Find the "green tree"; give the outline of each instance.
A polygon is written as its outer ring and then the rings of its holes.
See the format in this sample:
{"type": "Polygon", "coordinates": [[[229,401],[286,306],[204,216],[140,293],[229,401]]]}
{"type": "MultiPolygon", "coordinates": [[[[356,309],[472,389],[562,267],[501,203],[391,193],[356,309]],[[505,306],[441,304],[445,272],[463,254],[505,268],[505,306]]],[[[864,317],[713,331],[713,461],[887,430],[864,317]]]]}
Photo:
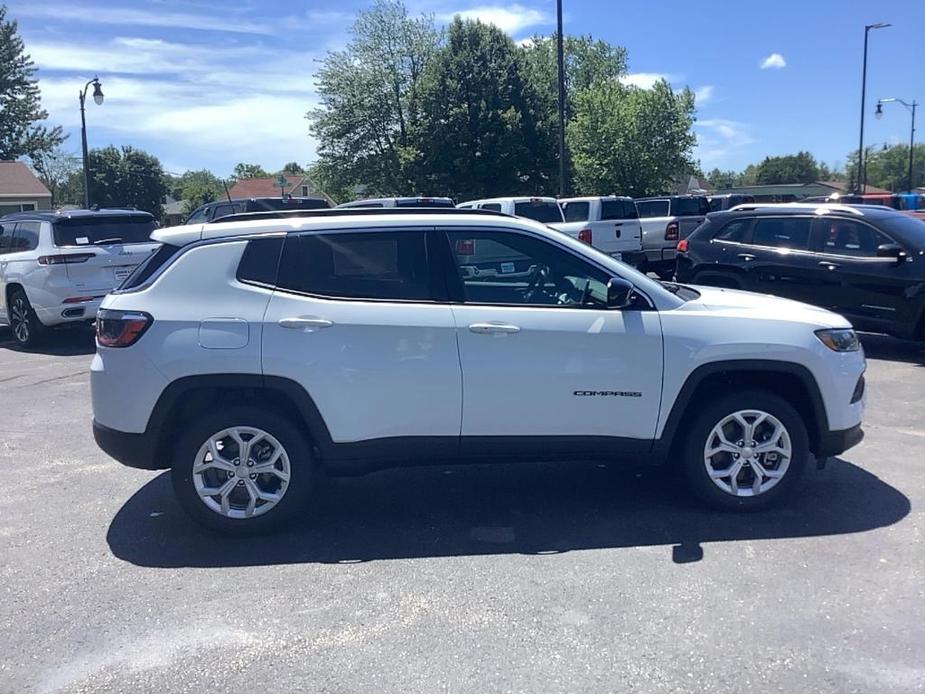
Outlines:
{"type": "Polygon", "coordinates": [[[318,140],[319,162],[337,179],[330,181],[336,188],[363,183],[371,193],[390,194],[408,194],[411,183],[409,167],[417,155],[410,140],[419,114],[418,89],[426,68],[440,46],[441,36],[431,16],[410,17],[404,5],[398,0],[377,0],[370,9],[359,14],[351,30],[352,38],[345,50],[328,53],[315,78],[322,106],[307,113],[311,132],[318,140]]]}
{"type": "Polygon", "coordinates": [[[676,93],[664,79],[648,90],[621,85],[616,79],[581,92],[576,98],[576,114],[567,129],[569,147],[573,160],[577,190],[584,194],[615,193],[636,196],[660,193],[667,189],[677,177],[695,171],[692,153],[696,141],[692,129],[694,118],[694,95],[688,88],[676,93]]]}
{"type": "Polygon", "coordinates": [[[188,214],[202,205],[225,197],[225,191],[221,180],[210,171],[204,170],[188,171],[178,178],[177,183],[179,198],[185,201],[185,210],[188,214]]]}
{"type": "Polygon", "coordinates": [[[66,189],[71,177],[82,172],[81,160],[74,154],[58,148],[50,151],[41,151],[33,153],[30,158],[32,166],[39,178],[52,194],[52,206],[73,202],[65,199],[66,195],[66,189]]]}
{"type": "Polygon", "coordinates": [[[102,207],[132,207],[149,212],[157,218],[161,217],[163,199],[168,191],[164,179],[164,173],[158,159],[149,153],[127,146],[119,148],[111,146],[99,149],[94,149],[89,152],[90,186],[90,203],[102,207]]]}
{"type": "Polygon", "coordinates": [[[6,19],[6,5],[0,5],[0,160],[11,160],[24,156],[35,157],[43,153],[50,153],[65,140],[61,127],[49,128],[39,124],[49,116],[41,107],[38,82],[35,77],[36,69],[18,33],[17,23],[6,19]]]}
{"type": "Polygon", "coordinates": [[[234,167],[233,174],[233,178],[237,180],[267,177],[271,175],[259,164],[239,163],[234,167]]]}
{"type": "Polygon", "coordinates": [[[449,195],[464,200],[503,192],[507,194],[528,193],[546,188],[552,171],[548,164],[554,144],[543,137],[537,118],[538,96],[524,78],[521,57],[513,41],[496,27],[457,17],[448,28],[446,47],[433,59],[421,90],[421,119],[415,131],[418,158],[415,164],[416,190],[449,195]]]}
{"type": "Polygon", "coordinates": [[[715,168],[706,175],[707,181],[715,188],[719,190],[730,188],[740,185],[741,174],[733,170],[722,171],[717,168],[715,168]]]}
{"type": "Polygon", "coordinates": [[[773,157],[767,157],[758,165],[756,179],[758,184],[811,183],[820,179],[819,166],[812,154],[802,151],[794,155],[789,155],[773,157]]]}
{"type": "Polygon", "coordinates": [[[305,173],[305,169],[298,163],[293,161],[285,164],[279,173],[285,175],[301,175],[305,173]]]}
{"type": "MultiPolygon", "coordinates": [[[[867,185],[898,192],[908,190],[909,145],[894,145],[886,148],[872,147],[868,148],[865,155],[866,160],[867,185]]],[[[925,144],[917,143],[914,150],[913,174],[912,188],[925,185],[925,144]]],[[[857,151],[850,153],[848,158],[847,181],[857,181],[857,151]]]]}

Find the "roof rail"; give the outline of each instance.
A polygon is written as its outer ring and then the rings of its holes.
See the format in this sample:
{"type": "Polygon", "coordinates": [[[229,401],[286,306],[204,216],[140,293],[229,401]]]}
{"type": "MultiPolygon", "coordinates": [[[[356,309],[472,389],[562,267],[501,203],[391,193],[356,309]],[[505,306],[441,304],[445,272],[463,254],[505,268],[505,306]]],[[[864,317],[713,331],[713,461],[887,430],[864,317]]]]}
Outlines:
{"type": "Polygon", "coordinates": [[[829,211],[850,213],[859,216],[863,216],[863,212],[852,205],[832,203],[810,203],[790,202],[788,203],[746,203],[734,206],[727,211],[731,212],[754,211],[761,209],[801,209],[814,210],[818,213],[824,213],[829,211]]]}
{"type": "Polygon", "coordinates": [[[209,224],[216,223],[254,221],[273,219],[351,216],[438,215],[498,216],[510,219],[511,215],[492,210],[438,207],[430,208],[423,207],[361,208],[338,208],[299,210],[282,210],[235,213],[211,220],[209,224]]]}

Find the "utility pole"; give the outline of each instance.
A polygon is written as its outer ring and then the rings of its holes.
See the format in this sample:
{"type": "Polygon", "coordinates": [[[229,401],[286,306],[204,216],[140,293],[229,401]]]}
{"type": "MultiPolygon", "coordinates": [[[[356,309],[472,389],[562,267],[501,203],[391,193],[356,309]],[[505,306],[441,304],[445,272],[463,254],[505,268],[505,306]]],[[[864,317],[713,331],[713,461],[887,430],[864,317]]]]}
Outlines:
{"type": "Polygon", "coordinates": [[[557,55],[558,77],[558,110],[559,132],[559,195],[563,198],[566,194],[566,162],[565,139],[565,83],[564,64],[562,0],[557,0],[557,55]]]}

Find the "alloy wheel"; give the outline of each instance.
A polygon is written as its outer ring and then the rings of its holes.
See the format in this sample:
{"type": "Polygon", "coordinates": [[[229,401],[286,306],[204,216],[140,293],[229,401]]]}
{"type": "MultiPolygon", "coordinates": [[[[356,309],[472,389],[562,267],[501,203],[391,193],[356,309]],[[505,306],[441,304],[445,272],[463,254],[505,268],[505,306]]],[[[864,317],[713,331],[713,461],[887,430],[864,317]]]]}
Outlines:
{"type": "Polygon", "coordinates": [[[14,299],[11,308],[10,324],[17,341],[23,344],[28,343],[30,336],[29,309],[25,299],[20,296],[14,299]]]}
{"type": "Polygon", "coordinates": [[[214,434],[200,447],[193,462],[192,479],[198,496],[209,509],[225,517],[236,519],[252,518],[266,513],[279,504],[288,489],[291,473],[289,457],[281,443],[269,433],[254,427],[238,426],[225,429],[214,434]]]}
{"type": "Polygon", "coordinates": [[[715,485],[728,494],[739,497],[753,497],[763,494],[777,485],[786,474],[794,454],[790,434],[781,421],[769,413],[759,410],[741,410],[724,417],[712,429],[706,440],[703,453],[704,464],[709,477],[715,485]]]}

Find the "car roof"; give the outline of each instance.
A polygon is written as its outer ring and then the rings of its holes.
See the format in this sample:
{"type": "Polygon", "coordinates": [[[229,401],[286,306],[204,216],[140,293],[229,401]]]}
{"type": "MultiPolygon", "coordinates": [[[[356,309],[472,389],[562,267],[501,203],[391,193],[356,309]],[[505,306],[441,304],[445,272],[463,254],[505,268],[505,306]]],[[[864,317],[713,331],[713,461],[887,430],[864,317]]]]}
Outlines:
{"type": "Polygon", "coordinates": [[[233,215],[216,222],[159,228],[150,236],[154,241],[180,246],[208,239],[231,238],[258,234],[341,229],[360,230],[405,228],[412,227],[425,230],[455,225],[471,227],[476,226],[497,226],[500,221],[507,226],[518,226],[525,229],[549,231],[548,227],[538,222],[502,214],[479,210],[458,210],[454,208],[365,208],[335,208],[327,210],[316,210],[288,213],[284,211],[233,215]]]}
{"type": "Polygon", "coordinates": [[[533,196],[526,195],[522,196],[512,196],[470,200],[464,202],[459,204],[480,204],[484,203],[523,202],[539,201],[544,202],[559,202],[556,198],[549,196],[533,196]]]}
{"type": "Polygon", "coordinates": [[[577,201],[610,200],[633,201],[633,198],[626,196],[609,195],[605,196],[582,196],[563,198],[557,200],[561,203],[577,201]]]}
{"type": "Polygon", "coordinates": [[[365,204],[386,203],[393,202],[397,204],[407,202],[440,201],[455,204],[451,198],[443,196],[407,196],[403,197],[389,197],[361,199],[346,202],[336,206],[340,208],[365,205],[365,204]]]}
{"type": "Polygon", "coordinates": [[[33,220],[51,221],[52,222],[64,219],[74,219],[100,217],[117,217],[136,216],[154,218],[149,212],[133,209],[111,208],[104,208],[99,210],[85,209],[63,210],[44,210],[13,213],[0,217],[0,221],[33,220]]]}
{"type": "Polygon", "coordinates": [[[683,195],[665,195],[634,198],[635,201],[655,201],[677,199],[681,199],[704,198],[709,197],[705,194],[687,194],[683,195]]]}
{"type": "Polygon", "coordinates": [[[842,214],[848,216],[875,218],[903,213],[886,206],[880,205],[852,205],[836,203],[792,202],[794,203],[747,203],[736,206],[724,212],[724,214],[732,213],[769,214],[803,213],[822,214],[842,214]]]}

